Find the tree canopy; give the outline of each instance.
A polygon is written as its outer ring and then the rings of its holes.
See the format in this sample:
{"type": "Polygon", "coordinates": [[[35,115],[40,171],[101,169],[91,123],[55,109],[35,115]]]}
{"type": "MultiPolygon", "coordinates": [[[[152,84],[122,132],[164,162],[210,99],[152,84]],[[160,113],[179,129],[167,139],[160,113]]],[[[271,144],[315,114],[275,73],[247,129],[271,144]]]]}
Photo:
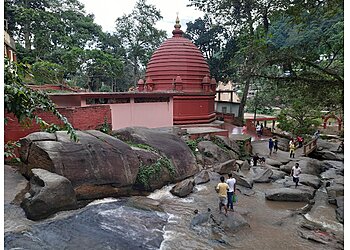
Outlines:
{"type": "Polygon", "coordinates": [[[339,0],[310,1],[250,0],[246,1],[234,0],[190,0],[192,5],[212,16],[215,23],[223,27],[226,32],[228,38],[234,39],[237,49],[230,57],[228,67],[231,71],[230,79],[243,84],[243,92],[239,114],[242,119],[249,89],[257,85],[263,90],[265,101],[260,97],[259,104],[268,106],[272,105],[281,106],[295,110],[301,102],[305,108],[343,112],[344,80],[344,43],[343,39],[344,29],[344,12],[343,1],[339,0]],[[267,105],[266,100],[271,100],[267,105]]]}
{"type": "Polygon", "coordinates": [[[154,27],[157,21],[161,20],[163,18],[159,10],[158,11],[154,5],[148,5],[145,0],[138,0],[130,14],[125,14],[121,17],[116,19],[116,30],[113,37],[120,42],[124,49],[126,63],[130,65],[133,69],[133,82],[135,86],[138,80],[143,76],[142,71],[144,71],[149,60],[152,54],[166,38],[166,32],[158,29],[154,27]]]}

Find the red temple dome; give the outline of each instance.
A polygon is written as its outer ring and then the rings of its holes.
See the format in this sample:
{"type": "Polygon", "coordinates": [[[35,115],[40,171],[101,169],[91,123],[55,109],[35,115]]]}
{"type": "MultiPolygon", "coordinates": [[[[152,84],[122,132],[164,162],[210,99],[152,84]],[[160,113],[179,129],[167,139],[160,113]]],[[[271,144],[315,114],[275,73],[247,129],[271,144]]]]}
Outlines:
{"type": "Polygon", "coordinates": [[[173,90],[175,81],[178,76],[180,76],[182,81],[182,86],[181,90],[184,92],[203,92],[202,81],[205,76],[210,76],[209,66],[198,48],[188,39],[183,37],[183,32],[180,28],[179,19],[176,19],[175,29],[173,32],[173,37],[168,39],[164,42],[161,45],[153,54],[147,66],[146,75],[146,79],[150,76],[154,84],[154,91],[160,91],[173,90]]]}

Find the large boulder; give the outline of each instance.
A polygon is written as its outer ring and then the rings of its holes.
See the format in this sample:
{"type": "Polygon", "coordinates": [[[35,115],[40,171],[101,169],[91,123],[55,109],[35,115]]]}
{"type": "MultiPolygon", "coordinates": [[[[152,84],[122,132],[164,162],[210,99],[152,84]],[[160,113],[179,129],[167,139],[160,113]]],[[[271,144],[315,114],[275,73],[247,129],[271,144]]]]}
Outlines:
{"type": "Polygon", "coordinates": [[[245,176],[241,174],[239,174],[235,172],[231,173],[233,174],[233,178],[237,179],[236,180],[236,184],[244,187],[251,188],[252,188],[254,183],[252,179],[245,176]]]}
{"type": "Polygon", "coordinates": [[[220,164],[219,165],[215,167],[216,172],[218,172],[220,174],[227,174],[237,170],[236,160],[234,159],[232,159],[220,164]]]}
{"type": "Polygon", "coordinates": [[[59,131],[53,134],[40,132],[31,134],[21,140],[21,158],[25,164],[21,172],[31,177],[31,168],[41,168],[61,175],[69,179],[75,189],[78,199],[93,199],[113,196],[113,197],[142,194],[144,190],[151,191],[157,189],[171,182],[180,181],[197,173],[198,169],[195,158],[188,146],[180,138],[173,134],[142,128],[130,129],[114,132],[130,144],[128,144],[117,138],[95,130],[83,131],[76,131],[80,142],[72,142],[65,131],[59,131]]]}
{"type": "Polygon", "coordinates": [[[118,130],[112,132],[113,135],[124,141],[128,141],[136,144],[140,144],[147,145],[157,150],[161,154],[165,156],[172,161],[175,171],[174,181],[179,181],[191,176],[197,173],[199,169],[194,156],[192,152],[185,142],[181,138],[176,135],[172,133],[160,132],[158,130],[141,127],[133,127],[118,130]]]}
{"type": "Polygon", "coordinates": [[[281,163],[283,162],[281,162],[278,160],[270,158],[266,158],[265,163],[272,166],[278,167],[284,164],[281,163]]]}
{"type": "Polygon", "coordinates": [[[209,166],[217,165],[218,164],[223,163],[234,158],[234,155],[230,154],[231,151],[228,150],[220,147],[214,143],[210,141],[200,141],[197,146],[199,151],[203,156],[204,165],[209,166]]]}
{"type": "Polygon", "coordinates": [[[24,197],[24,195],[28,190],[29,186],[28,184],[28,180],[23,177],[16,168],[13,167],[8,165],[4,165],[4,204],[10,204],[10,203],[19,205],[22,201],[24,197]]]}
{"type": "Polygon", "coordinates": [[[291,172],[292,167],[295,165],[296,161],[291,161],[285,165],[281,165],[279,169],[287,174],[290,174],[291,172]]]}
{"type": "Polygon", "coordinates": [[[205,170],[204,170],[199,173],[200,174],[195,175],[194,180],[194,184],[197,185],[209,182],[210,181],[209,172],[205,170]]]}
{"type": "Polygon", "coordinates": [[[240,158],[241,152],[240,143],[234,140],[229,140],[231,139],[224,136],[215,135],[214,137],[211,137],[211,140],[215,142],[216,144],[221,145],[227,149],[232,151],[233,153],[234,159],[236,159],[240,158]]]}
{"type": "MultiPolygon", "coordinates": [[[[139,159],[130,146],[118,139],[98,131],[77,131],[79,142],[72,142],[65,131],[56,131],[56,140],[52,141],[48,140],[43,136],[44,140],[37,140],[25,144],[30,148],[22,150],[24,152],[28,151],[28,156],[24,161],[26,164],[23,172],[30,176],[30,170],[33,168],[41,168],[58,174],[64,176],[69,179],[74,187],[84,184],[102,185],[106,183],[112,184],[116,186],[134,185],[140,164],[139,159]]],[[[32,134],[20,140],[19,142],[31,140],[32,134]]]]}
{"type": "Polygon", "coordinates": [[[242,159],[247,159],[252,153],[252,149],[251,136],[240,134],[231,134],[229,137],[229,144],[233,150],[234,151],[239,154],[239,158],[242,159]],[[238,152],[236,151],[239,150],[238,152]]]}
{"type": "Polygon", "coordinates": [[[269,178],[273,181],[280,180],[278,179],[283,179],[286,175],[287,174],[283,171],[275,170],[276,169],[271,169],[273,173],[273,175],[269,178]]]}
{"type": "Polygon", "coordinates": [[[251,166],[251,164],[248,164],[250,163],[246,160],[245,160],[240,167],[240,170],[250,170],[251,166]]]}
{"type": "Polygon", "coordinates": [[[336,210],[336,216],[337,220],[343,224],[344,224],[344,196],[339,196],[341,197],[337,197],[336,200],[337,209],[336,210]]]}
{"type": "Polygon", "coordinates": [[[344,160],[344,157],[340,155],[330,151],[326,150],[322,150],[320,151],[315,151],[309,156],[316,158],[316,159],[325,160],[331,160],[340,161],[344,160]]]}
{"type": "Polygon", "coordinates": [[[236,212],[232,213],[229,213],[228,216],[224,216],[223,214],[214,214],[212,217],[212,219],[216,225],[223,229],[224,231],[231,232],[235,232],[242,229],[242,228],[249,227],[251,227],[250,226],[246,220],[240,214],[236,212]]]}
{"type": "Polygon", "coordinates": [[[320,178],[316,177],[318,176],[307,174],[300,174],[299,179],[299,183],[312,187],[316,189],[318,189],[321,185],[322,184],[320,178]]]}
{"type": "Polygon", "coordinates": [[[340,161],[326,160],[322,162],[324,163],[323,164],[326,169],[334,169],[336,170],[336,174],[340,175],[344,175],[344,162],[340,161]]]}
{"type": "Polygon", "coordinates": [[[288,174],[290,174],[292,167],[296,164],[294,163],[298,162],[300,167],[303,174],[308,174],[320,176],[319,175],[326,170],[326,166],[320,161],[315,159],[304,157],[300,157],[300,160],[298,161],[292,161],[285,165],[280,166],[280,169],[288,174]]]}
{"type": "Polygon", "coordinates": [[[317,151],[321,151],[323,150],[328,151],[337,152],[337,151],[339,144],[339,143],[332,142],[327,140],[324,140],[319,138],[317,141],[317,151]]]}
{"type": "Polygon", "coordinates": [[[193,191],[194,183],[193,179],[186,179],[176,184],[170,191],[173,195],[180,197],[185,197],[191,193],[193,191]]]}
{"type": "Polygon", "coordinates": [[[344,196],[344,185],[338,184],[339,183],[335,183],[328,187],[326,187],[326,190],[328,195],[328,199],[329,203],[334,204],[336,204],[336,198],[343,196],[344,196]]]}
{"type": "Polygon", "coordinates": [[[38,220],[46,218],[51,215],[59,211],[73,209],[77,208],[77,201],[75,193],[70,181],[66,178],[62,176],[55,174],[43,169],[32,169],[33,176],[30,181],[31,186],[29,192],[26,196],[21,205],[25,212],[27,217],[32,220],[38,220]]]}
{"type": "Polygon", "coordinates": [[[253,181],[257,183],[266,183],[271,182],[270,176],[271,178],[273,174],[273,171],[271,169],[267,168],[265,169],[263,169],[257,172],[257,174],[253,177],[253,181]]]}
{"type": "Polygon", "coordinates": [[[289,151],[289,142],[290,140],[286,138],[279,138],[278,141],[278,149],[284,151],[289,151]]]}
{"type": "MultiPolygon", "coordinates": [[[[199,227],[208,227],[212,229],[216,227],[218,227],[226,232],[235,232],[245,227],[250,227],[250,226],[246,220],[242,217],[242,215],[235,210],[235,212],[233,213],[228,212],[228,216],[224,216],[223,214],[214,213],[210,211],[202,213],[196,214],[192,220],[190,224],[191,229],[196,229],[199,227]]],[[[243,213],[247,213],[247,211],[243,211],[243,213]]]]}
{"type": "Polygon", "coordinates": [[[296,202],[304,201],[308,202],[312,199],[314,195],[314,191],[310,190],[310,189],[290,188],[277,188],[275,189],[271,189],[266,191],[265,194],[265,198],[269,200],[280,201],[298,201],[296,202]]]}
{"type": "Polygon", "coordinates": [[[143,210],[148,211],[153,211],[164,212],[163,207],[162,209],[161,203],[157,200],[152,199],[147,197],[141,196],[133,196],[129,198],[128,197],[126,204],[128,206],[143,210]]]}

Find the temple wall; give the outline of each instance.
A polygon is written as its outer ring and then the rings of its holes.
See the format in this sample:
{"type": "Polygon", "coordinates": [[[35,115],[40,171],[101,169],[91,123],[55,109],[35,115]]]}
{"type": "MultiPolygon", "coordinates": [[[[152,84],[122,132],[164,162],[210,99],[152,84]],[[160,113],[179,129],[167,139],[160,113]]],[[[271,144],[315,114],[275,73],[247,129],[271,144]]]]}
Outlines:
{"type": "Polygon", "coordinates": [[[153,102],[135,103],[133,98],[131,98],[130,103],[120,104],[110,104],[112,115],[112,129],[115,130],[122,128],[134,126],[141,126],[151,128],[162,127],[166,127],[173,126],[173,102],[171,97],[169,102],[153,102]]]}
{"type": "MultiPolygon", "coordinates": [[[[79,107],[65,108],[57,108],[60,113],[67,118],[74,128],[81,130],[86,130],[95,129],[104,123],[106,118],[107,123],[111,123],[111,111],[109,105],[100,105],[96,106],[79,107]]],[[[7,125],[4,126],[5,133],[4,134],[5,143],[10,140],[15,141],[31,133],[35,132],[40,131],[40,127],[33,121],[31,125],[32,126],[24,127],[18,123],[17,119],[11,114],[5,114],[5,116],[10,118],[7,125]]],[[[59,119],[50,113],[46,112],[38,112],[39,117],[49,123],[54,123],[60,125],[64,124],[59,119]]]]}
{"type": "Polygon", "coordinates": [[[188,124],[205,123],[209,123],[215,120],[214,95],[179,95],[174,97],[174,124],[188,124]]]}

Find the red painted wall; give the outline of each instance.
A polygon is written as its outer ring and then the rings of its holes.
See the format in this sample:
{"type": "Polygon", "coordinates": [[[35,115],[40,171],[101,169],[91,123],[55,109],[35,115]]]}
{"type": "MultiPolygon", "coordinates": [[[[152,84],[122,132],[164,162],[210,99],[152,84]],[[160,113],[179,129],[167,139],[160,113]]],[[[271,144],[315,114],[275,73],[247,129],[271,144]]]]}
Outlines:
{"type": "Polygon", "coordinates": [[[209,123],[215,120],[216,115],[214,105],[215,92],[214,94],[200,95],[193,95],[189,94],[183,95],[178,95],[174,96],[174,106],[173,117],[175,125],[187,124],[204,123],[209,123]]]}
{"type": "MultiPolygon", "coordinates": [[[[82,130],[96,129],[98,126],[103,124],[106,116],[108,124],[111,124],[111,111],[109,105],[98,105],[94,106],[79,107],[65,108],[57,108],[60,113],[68,119],[75,129],[82,130]]],[[[33,120],[31,127],[24,127],[20,125],[15,117],[11,114],[5,114],[5,116],[9,118],[7,125],[4,127],[5,131],[5,143],[10,140],[15,141],[33,132],[41,131],[39,127],[33,120]]],[[[46,112],[38,112],[39,117],[49,123],[62,124],[55,116],[50,113],[46,112]]]]}

